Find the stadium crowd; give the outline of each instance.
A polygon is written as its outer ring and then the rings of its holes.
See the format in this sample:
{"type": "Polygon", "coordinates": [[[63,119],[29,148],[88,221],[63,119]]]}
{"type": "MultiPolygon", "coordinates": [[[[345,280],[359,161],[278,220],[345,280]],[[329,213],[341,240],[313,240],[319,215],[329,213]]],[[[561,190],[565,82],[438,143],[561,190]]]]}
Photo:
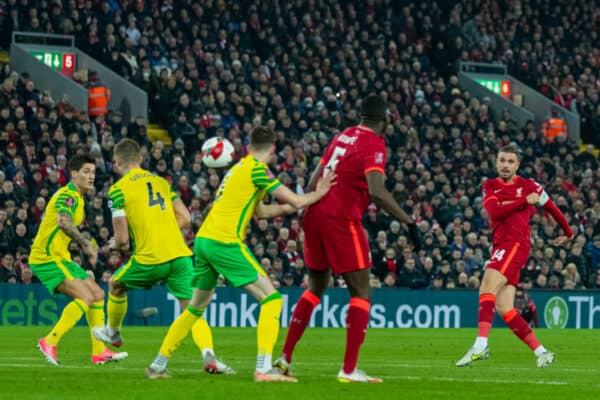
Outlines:
{"type": "MultiPolygon", "coordinates": [[[[443,289],[477,288],[491,245],[491,230],[481,203],[481,180],[495,175],[494,158],[498,147],[515,140],[523,150],[520,174],[542,183],[569,220],[577,236],[567,251],[550,245],[558,229],[541,210],[532,220],[532,252],[521,278],[523,287],[559,289],[600,288],[599,168],[591,148],[581,154],[576,144],[562,138],[546,144],[532,122],[520,130],[507,114],[495,121],[485,99],[477,99],[458,87],[456,61],[467,60],[507,63],[512,74],[582,117],[582,135],[586,142],[600,144],[599,64],[598,36],[600,9],[592,2],[464,1],[454,7],[444,1],[296,1],[292,2],[228,1],[54,1],[6,0],[3,7],[4,29],[75,34],[77,46],[150,93],[151,120],[167,127],[174,145],[148,142],[144,120],[125,121],[118,111],[92,120],[59,100],[60,94],[38,92],[26,73],[17,73],[5,64],[0,72],[0,166],[0,225],[1,281],[30,283],[33,278],[27,264],[28,250],[49,196],[67,180],[66,159],[77,152],[90,151],[97,157],[96,193],[88,199],[85,231],[100,247],[100,262],[91,267],[73,245],[74,258],[105,282],[126,256],[105,246],[112,234],[106,192],[116,176],[111,168],[111,147],[125,136],[145,144],[145,167],[170,180],[193,215],[193,227],[185,237],[191,243],[224,173],[203,167],[198,150],[204,139],[218,134],[232,140],[239,158],[244,154],[248,133],[256,124],[266,124],[278,132],[278,160],[273,169],[283,183],[301,193],[329,140],[344,128],[357,123],[361,97],[376,91],[389,102],[388,123],[384,133],[388,148],[387,187],[419,224],[425,247],[414,255],[403,227],[371,204],[363,222],[372,246],[372,286],[443,289]]],[[[306,280],[299,215],[253,222],[247,236],[250,248],[278,286],[304,285],[306,280]]],[[[344,285],[336,276],[331,285],[344,285]]]]}

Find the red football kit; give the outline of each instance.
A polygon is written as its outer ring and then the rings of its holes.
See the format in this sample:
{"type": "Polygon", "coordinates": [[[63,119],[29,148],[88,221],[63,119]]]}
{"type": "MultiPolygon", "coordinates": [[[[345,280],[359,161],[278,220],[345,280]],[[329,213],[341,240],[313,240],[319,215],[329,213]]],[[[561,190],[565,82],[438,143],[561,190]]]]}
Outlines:
{"type": "Polygon", "coordinates": [[[302,225],[305,233],[304,255],[307,266],[314,270],[324,270],[330,268],[336,274],[368,268],[372,266],[369,246],[362,224],[362,217],[368,206],[370,200],[366,175],[373,170],[385,175],[386,148],[382,138],[369,128],[362,126],[355,126],[347,129],[335,137],[326,150],[321,162],[323,167],[321,177],[333,170],[336,174],[336,183],[320,201],[308,207],[304,214],[302,225]]]}
{"type": "Polygon", "coordinates": [[[515,176],[511,183],[506,183],[499,178],[486,180],[483,185],[483,205],[488,214],[493,232],[493,248],[487,268],[498,270],[508,279],[508,284],[518,286],[521,268],[525,265],[528,259],[531,245],[530,236],[530,219],[536,212],[536,206],[527,203],[526,197],[534,192],[540,195],[539,203],[546,211],[550,212],[567,236],[571,237],[573,234],[563,214],[545,192],[541,185],[530,179],[515,176]]]}

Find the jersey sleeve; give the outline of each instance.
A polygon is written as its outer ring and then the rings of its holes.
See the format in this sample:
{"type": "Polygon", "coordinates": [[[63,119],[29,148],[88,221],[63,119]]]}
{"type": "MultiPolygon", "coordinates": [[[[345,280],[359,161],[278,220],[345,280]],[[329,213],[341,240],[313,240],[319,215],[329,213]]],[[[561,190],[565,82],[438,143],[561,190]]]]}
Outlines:
{"type": "Polygon", "coordinates": [[[58,214],[65,213],[73,217],[78,206],[79,200],[77,194],[67,191],[63,191],[65,192],[60,193],[55,203],[55,206],[58,214]]]}
{"type": "Polygon", "coordinates": [[[483,200],[482,204],[487,213],[490,218],[495,220],[504,219],[512,213],[527,205],[526,197],[523,196],[514,200],[501,202],[495,194],[495,188],[493,184],[493,180],[488,179],[483,183],[482,188],[483,200]]]}
{"type": "Polygon", "coordinates": [[[379,139],[375,140],[371,140],[365,143],[363,150],[363,170],[365,175],[370,172],[375,171],[379,172],[385,176],[386,148],[384,142],[379,139]]]}
{"type": "Polygon", "coordinates": [[[264,164],[257,164],[252,170],[252,182],[254,186],[269,193],[271,193],[279,187],[282,184],[264,164]]]}
{"type": "Polygon", "coordinates": [[[538,205],[542,206],[542,207],[546,205],[546,204],[550,199],[549,195],[548,195],[544,189],[541,184],[537,183],[535,180],[531,179],[529,180],[530,188],[530,193],[536,193],[540,196],[538,201],[538,205]]]}
{"type": "Polygon", "coordinates": [[[169,194],[171,201],[173,201],[180,197],[178,195],[175,191],[171,185],[168,185],[169,190],[169,194]]]}
{"type": "Polygon", "coordinates": [[[108,195],[108,205],[111,211],[113,217],[121,217],[126,216],[125,209],[125,198],[123,193],[121,189],[113,185],[109,190],[108,195]]]}
{"type": "Polygon", "coordinates": [[[545,211],[549,212],[562,229],[566,236],[571,237],[573,236],[573,232],[565,216],[552,200],[541,185],[533,180],[530,180],[531,192],[536,192],[539,196],[538,205],[540,205],[545,211]]]}

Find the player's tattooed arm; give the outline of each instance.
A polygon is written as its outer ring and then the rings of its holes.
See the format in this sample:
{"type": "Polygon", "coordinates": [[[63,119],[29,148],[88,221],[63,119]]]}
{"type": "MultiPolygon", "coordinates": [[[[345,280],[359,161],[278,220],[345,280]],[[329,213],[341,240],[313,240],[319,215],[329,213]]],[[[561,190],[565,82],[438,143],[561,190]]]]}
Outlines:
{"type": "Polygon", "coordinates": [[[77,243],[84,249],[90,245],[90,243],[83,235],[73,223],[72,218],[68,213],[59,213],[58,218],[58,225],[61,230],[68,236],[77,243]]]}
{"type": "Polygon", "coordinates": [[[97,262],[98,253],[96,248],[92,245],[90,241],[85,238],[84,236],[73,223],[72,218],[68,213],[61,212],[58,216],[58,225],[61,230],[74,241],[79,244],[82,249],[87,256],[89,261],[91,265],[95,266],[97,262]]]}

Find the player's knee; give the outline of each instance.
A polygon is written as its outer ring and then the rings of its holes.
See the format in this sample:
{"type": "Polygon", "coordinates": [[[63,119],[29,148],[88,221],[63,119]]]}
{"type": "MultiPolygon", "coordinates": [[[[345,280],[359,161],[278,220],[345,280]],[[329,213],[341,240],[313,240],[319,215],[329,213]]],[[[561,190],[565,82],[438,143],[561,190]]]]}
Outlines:
{"type": "Polygon", "coordinates": [[[126,295],[126,288],[121,285],[118,281],[115,281],[113,277],[111,277],[108,283],[109,288],[109,292],[113,295],[120,297],[122,297],[126,295]]]}
{"type": "Polygon", "coordinates": [[[95,288],[93,295],[94,298],[94,302],[100,302],[105,300],[105,295],[104,290],[103,290],[100,288],[95,288]]]}
{"type": "Polygon", "coordinates": [[[88,293],[81,293],[77,298],[82,301],[89,307],[91,307],[96,300],[94,294],[90,292],[86,292],[88,293]]]}

